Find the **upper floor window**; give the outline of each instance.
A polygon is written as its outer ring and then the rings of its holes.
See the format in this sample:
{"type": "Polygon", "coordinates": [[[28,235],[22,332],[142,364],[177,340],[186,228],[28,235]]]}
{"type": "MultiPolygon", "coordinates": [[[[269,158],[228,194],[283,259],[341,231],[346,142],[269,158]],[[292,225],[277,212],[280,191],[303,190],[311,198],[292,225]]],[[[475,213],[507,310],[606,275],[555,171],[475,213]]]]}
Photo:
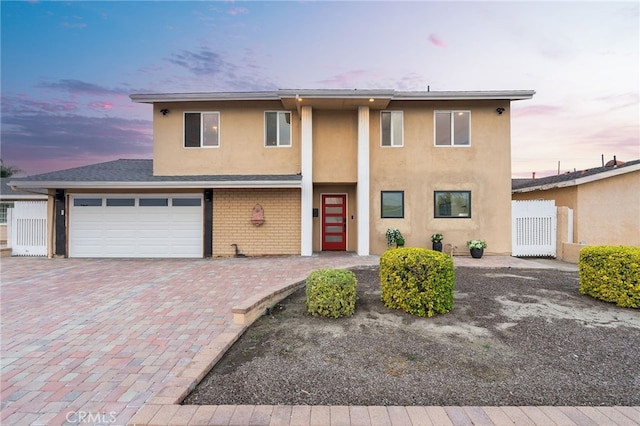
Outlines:
{"type": "Polygon", "coordinates": [[[470,146],[470,111],[435,111],[435,146],[470,146]]]}
{"type": "Polygon", "coordinates": [[[394,147],[399,147],[403,146],[403,111],[381,111],[380,122],[381,120],[381,146],[394,147]]]}
{"type": "Polygon", "coordinates": [[[267,111],[265,114],[265,146],[271,147],[280,146],[291,146],[291,113],[287,111],[267,111]]]}
{"type": "Polygon", "coordinates": [[[184,112],[184,147],[219,147],[219,130],[220,116],[219,112],[184,112]]]}

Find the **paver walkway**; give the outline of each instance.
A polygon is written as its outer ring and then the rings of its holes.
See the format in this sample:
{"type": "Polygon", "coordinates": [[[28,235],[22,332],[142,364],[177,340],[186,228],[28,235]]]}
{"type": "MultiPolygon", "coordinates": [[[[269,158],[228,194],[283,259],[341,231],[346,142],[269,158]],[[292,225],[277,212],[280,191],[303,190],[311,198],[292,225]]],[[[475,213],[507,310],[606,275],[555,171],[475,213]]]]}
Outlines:
{"type": "MultiPolygon", "coordinates": [[[[126,424],[133,421],[151,424],[249,424],[307,424],[316,420],[333,424],[410,424],[436,418],[456,424],[499,424],[510,419],[523,420],[536,424],[553,421],[559,424],[599,424],[603,423],[639,425],[640,409],[631,407],[602,408],[514,407],[317,407],[257,406],[181,407],[173,403],[179,390],[186,392],[192,381],[182,381],[186,375],[201,375],[213,358],[212,351],[224,349],[214,342],[231,342],[243,329],[232,322],[232,308],[260,294],[266,294],[303,279],[315,268],[378,265],[378,258],[343,254],[306,257],[282,257],[212,260],[154,260],[1,258],[1,406],[0,421],[3,425],[126,424]]],[[[454,258],[457,266],[468,262],[476,266],[551,267],[544,264],[510,258],[485,257],[480,260],[454,258]]]]}
{"type": "Polygon", "coordinates": [[[223,333],[239,333],[240,327],[232,325],[232,307],[256,294],[276,289],[287,283],[303,280],[311,270],[324,267],[377,264],[377,257],[339,256],[285,257],[212,260],[154,260],[1,258],[1,310],[2,320],[1,421],[3,425],[38,424],[57,425],[79,423],[77,413],[105,413],[104,423],[126,424],[142,405],[188,365],[201,349],[223,333]]]}

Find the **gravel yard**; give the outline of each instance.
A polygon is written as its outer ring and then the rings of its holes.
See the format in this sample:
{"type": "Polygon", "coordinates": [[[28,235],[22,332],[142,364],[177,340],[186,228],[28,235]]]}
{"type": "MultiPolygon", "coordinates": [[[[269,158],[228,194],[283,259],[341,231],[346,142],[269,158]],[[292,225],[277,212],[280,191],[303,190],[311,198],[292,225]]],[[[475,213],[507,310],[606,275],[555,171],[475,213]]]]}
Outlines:
{"type": "Polygon", "coordinates": [[[377,267],[354,270],[358,279],[356,314],[351,318],[326,319],[306,316],[304,287],[279,304],[272,313],[258,319],[187,398],[183,404],[398,405],[515,405],[640,405],[640,311],[622,308],[579,294],[578,273],[553,270],[456,268],[455,305],[451,313],[430,318],[415,317],[400,311],[389,311],[380,300],[380,285],[377,267]]]}

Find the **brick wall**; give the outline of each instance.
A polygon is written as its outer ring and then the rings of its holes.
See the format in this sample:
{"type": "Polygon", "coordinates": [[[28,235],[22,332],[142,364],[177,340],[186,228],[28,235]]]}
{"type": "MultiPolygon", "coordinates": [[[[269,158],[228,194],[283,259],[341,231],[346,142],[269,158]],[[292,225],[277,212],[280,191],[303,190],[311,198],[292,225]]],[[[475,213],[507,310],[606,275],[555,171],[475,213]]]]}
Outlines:
{"type": "Polygon", "coordinates": [[[301,212],[300,189],[234,189],[230,190],[214,190],[213,201],[213,257],[223,257],[233,256],[235,252],[231,244],[237,244],[241,253],[250,256],[294,254],[300,254],[301,232],[301,212]],[[265,222],[260,226],[253,225],[251,221],[253,208],[257,204],[261,205],[264,211],[265,222]]]}

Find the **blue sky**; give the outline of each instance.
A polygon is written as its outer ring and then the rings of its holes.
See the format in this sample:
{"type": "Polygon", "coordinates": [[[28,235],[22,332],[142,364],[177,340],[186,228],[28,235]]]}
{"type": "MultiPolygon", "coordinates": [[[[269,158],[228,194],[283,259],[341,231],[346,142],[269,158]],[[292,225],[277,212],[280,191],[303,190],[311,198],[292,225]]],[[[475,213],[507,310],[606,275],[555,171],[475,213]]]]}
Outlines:
{"type": "Polygon", "coordinates": [[[420,90],[491,90],[534,89],[537,93],[532,100],[514,102],[512,113],[512,169],[514,177],[543,176],[562,171],[595,167],[616,155],[619,160],[640,159],[640,9],[638,1],[606,2],[468,2],[264,1],[258,2],[194,1],[107,1],[1,1],[1,155],[5,164],[20,168],[23,176],[122,158],[152,158],[151,105],[131,103],[130,93],[228,91],[330,88],[420,90]]]}

